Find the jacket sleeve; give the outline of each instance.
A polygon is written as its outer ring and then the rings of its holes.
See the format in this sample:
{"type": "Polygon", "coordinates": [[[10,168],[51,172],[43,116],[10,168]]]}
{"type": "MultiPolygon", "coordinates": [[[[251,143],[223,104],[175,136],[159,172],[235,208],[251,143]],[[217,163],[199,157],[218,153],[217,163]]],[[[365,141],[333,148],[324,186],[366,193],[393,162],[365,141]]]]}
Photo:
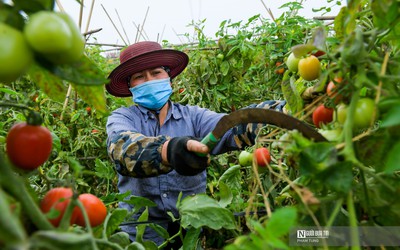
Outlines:
{"type": "Polygon", "coordinates": [[[107,140],[108,153],[112,161],[115,163],[116,169],[121,175],[140,178],[156,176],[161,174],[165,174],[173,170],[170,166],[163,165],[161,157],[161,149],[164,142],[168,139],[166,136],[148,137],[136,132],[128,131],[124,131],[107,140]]]}

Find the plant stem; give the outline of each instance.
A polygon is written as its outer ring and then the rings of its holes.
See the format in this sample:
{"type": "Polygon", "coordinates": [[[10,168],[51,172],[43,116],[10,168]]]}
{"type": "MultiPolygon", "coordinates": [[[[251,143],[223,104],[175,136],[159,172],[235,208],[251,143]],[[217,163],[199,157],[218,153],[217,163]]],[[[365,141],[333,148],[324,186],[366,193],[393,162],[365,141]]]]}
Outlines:
{"type": "Polygon", "coordinates": [[[353,196],[353,192],[351,191],[350,191],[347,198],[347,207],[349,215],[350,236],[351,242],[351,249],[353,250],[357,250],[361,249],[358,235],[358,226],[355,209],[354,204],[353,196]]]}
{"type": "Polygon", "coordinates": [[[333,223],[343,204],[343,199],[339,199],[336,203],[336,205],[333,210],[330,217],[327,222],[326,227],[331,227],[331,226],[333,223]]]}

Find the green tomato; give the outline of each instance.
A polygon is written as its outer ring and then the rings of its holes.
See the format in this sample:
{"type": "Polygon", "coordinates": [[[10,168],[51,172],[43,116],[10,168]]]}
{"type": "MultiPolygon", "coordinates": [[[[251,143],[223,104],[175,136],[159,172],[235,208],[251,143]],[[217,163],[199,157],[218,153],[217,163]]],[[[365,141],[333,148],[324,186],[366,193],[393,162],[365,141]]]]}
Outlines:
{"type": "Polygon", "coordinates": [[[25,26],[24,30],[24,34],[28,42],[34,50],[38,52],[43,54],[52,53],[57,53],[65,51],[71,48],[72,44],[73,36],[70,28],[65,20],[59,16],[56,12],[50,11],[40,11],[35,13],[30,16],[28,21],[25,26]]]}
{"type": "Polygon", "coordinates": [[[33,61],[33,54],[22,33],[18,30],[4,23],[0,23],[0,82],[4,82],[6,83],[14,81],[21,75],[26,71],[33,61]]]}
{"type": "Polygon", "coordinates": [[[286,59],[286,64],[289,70],[293,72],[297,72],[298,70],[298,65],[301,58],[297,58],[292,52],[288,57],[287,61],[286,59]]]}
{"type": "Polygon", "coordinates": [[[356,105],[356,109],[354,117],[354,123],[355,127],[359,129],[363,129],[369,127],[372,123],[374,118],[374,114],[376,110],[376,106],[374,100],[373,100],[369,98],[363,98],[359,99],[356,105]]]}
{"type": "Polygon", "coordinates": [[[336,111],[337,121],[341,124],[343,125],[345,122],[347,115],[347,109],[348,109],[347,105],[343,104],[339,104],[337,107],[336,111]]]}
{"type": "MultiPolygon", "coordinates": [[[[373,100],[369,98],[362,98],[357,101],[354,115],[353,128],[356,129],[363,129],[369,127],[373,121],[374,116],[374,112],[377,112],[376,106],[374,100],[373,100]]],[[[339,123],[344,124],[347,117],[348,107],[347,105],[341,104],[337,106],[337,119],[339,123]]]]}
{"type": "Polygon", "coordinates": [[[252,165],[253,158],[253,154],[247,151],[241,151],[241,153],[240,153],[238,158],[239,160],[239,164],[242,166],[248,166],[252,165]]]}
{"type": "Polygon", "coordinates": [[[81,33],[79,28],[73,20],[68,14],[64,13],[57,13],[57,15],[63,19],[68,25],[72,33],[72,40],[71,38],[72,46],[68,49],[58,53],[50,53],[46,55],[47,59],[55,64],[71,63],[79,60],[84,54],[85,40],[81,33]]]}

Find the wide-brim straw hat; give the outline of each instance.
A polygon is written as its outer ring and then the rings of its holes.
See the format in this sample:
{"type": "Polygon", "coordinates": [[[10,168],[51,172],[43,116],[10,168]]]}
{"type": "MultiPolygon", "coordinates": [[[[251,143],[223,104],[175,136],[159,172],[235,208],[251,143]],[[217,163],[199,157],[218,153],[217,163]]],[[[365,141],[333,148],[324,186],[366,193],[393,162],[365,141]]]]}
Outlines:
{"type": "Polygon", "coordinates": [[[127,97],[132,95],[129,89],[129,85],[128,80],[130,76],[141,71],[162,66],[167,67],[170,69],[169,75],[171,79],[180,74],[187,66],[189,58],[184,52],[172,49],[163,49],[159,43],[150,41],[143,41],[131,45],[124,49],[120,54],[120,65],[113,70],[108,77],[110,81],[106,86],[106,90],[111,94],[118,97],[127,97]]]}

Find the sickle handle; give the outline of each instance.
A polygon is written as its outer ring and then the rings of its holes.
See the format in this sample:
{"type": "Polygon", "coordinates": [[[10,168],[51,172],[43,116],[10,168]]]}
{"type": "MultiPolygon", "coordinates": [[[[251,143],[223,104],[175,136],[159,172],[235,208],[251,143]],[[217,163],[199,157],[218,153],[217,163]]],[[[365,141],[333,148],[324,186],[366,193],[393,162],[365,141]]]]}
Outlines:
{"type": "MultiPolygon", "coordinates": [[[[213,151],[212,150],[216,145],[219,141],[212,133],[213,132],[209,132],[202,140],[201,143],[205,144],[209,148],[209,152],[213,151]]],[[[205,157],[207,155],[203,153],[196,153],[197,155],[205,157]]]]}

